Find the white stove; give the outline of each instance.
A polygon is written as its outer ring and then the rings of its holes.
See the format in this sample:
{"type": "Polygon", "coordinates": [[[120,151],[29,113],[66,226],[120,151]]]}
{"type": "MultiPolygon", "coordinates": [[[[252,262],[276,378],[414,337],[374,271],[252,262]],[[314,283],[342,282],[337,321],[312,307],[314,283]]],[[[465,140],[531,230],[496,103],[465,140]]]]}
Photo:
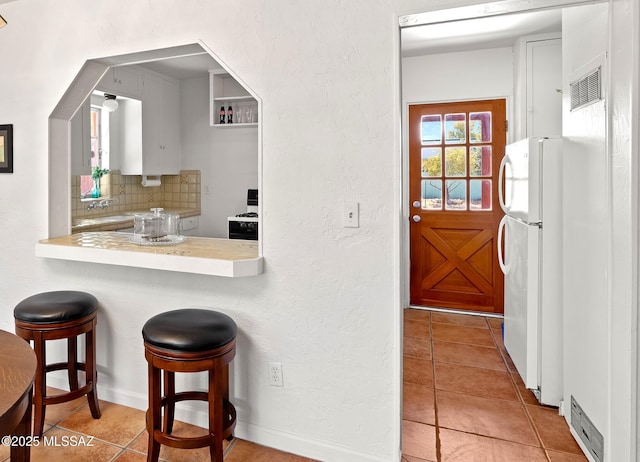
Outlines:
{"type": "Polygon", "coordinates": [[[258,190],[254,189],[249,189],[247,199],[247,211],[232,217],[227,218],[228,225],[227,226],[229,239],[233,239],[258,240],[258,190]]]}

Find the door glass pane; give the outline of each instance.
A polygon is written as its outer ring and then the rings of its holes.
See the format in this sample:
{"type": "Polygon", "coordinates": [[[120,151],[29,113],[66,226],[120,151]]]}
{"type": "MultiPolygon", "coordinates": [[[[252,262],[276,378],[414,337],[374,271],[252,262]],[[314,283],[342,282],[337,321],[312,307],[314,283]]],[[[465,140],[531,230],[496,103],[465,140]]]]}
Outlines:
{"type": "Polygon", "coordinates": [[[448,177],[457,177],[466,176],[466,147],[462,146],[458,147],[449,147],[445,148],[445,175],[448,177]]]}
{"type": "Polygon", "coordinates": [[[422,180],[422,209],[427,210],[442,210],[442,180],[422,180]]]}
{"type": "Polygon", "coordinates": [[[491,176],[491,146],[475,146],[470,148],[469,159],[469,175],[473,177],[486,176],[491,176]]]}
{"type": "Polygon", "coordinates": [[[438,114],[432,115],[423,115],[421,118],[421,123],[420,127],[421,133],[421,141],[423,145],[441,144],[442,138],[442,115],[438,114]]]}
{"type": "Polygon", "coordinates": [[[492,180],[470,180],[470,210],[491,210],[492,208],[491,200],[492,180]]]}
{"type": "Polygon", "coordinates": [[[460,114],[445,114],[445,144],[462,144],[466,142],[466,114],[462,113],[460,114]]]}
{"type": "Polygon", "coordinates": [[[422,164],[422,177],[441,177],[442,173],[442,148],[421,148],[422,164]]]}
{"type": "Polygon", "coordinates": [[[446,204],[445,209],[450,210],[466,210],[466,180],[446,180],[446,204]]]}
{"type": "Polygon", "coordinates": [[[469,114],[469,135],[470,143],[487,143],[491,142],[491,112],[478,112],[469,114]]]}

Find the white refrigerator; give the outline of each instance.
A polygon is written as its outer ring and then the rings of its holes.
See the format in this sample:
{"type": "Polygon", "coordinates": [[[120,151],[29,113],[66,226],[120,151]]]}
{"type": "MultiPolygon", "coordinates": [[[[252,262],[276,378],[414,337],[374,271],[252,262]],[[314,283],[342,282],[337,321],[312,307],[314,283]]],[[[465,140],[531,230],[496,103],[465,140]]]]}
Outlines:
{"type": "Polygon", "coordinates": [[[498,232],[498,259],[504,275],[504,345],[527,388],[532,390],[542,404],[559,406],[563,393],[562,296],[561,223],[562,203],[561,170],[562,138],[528,138],[507,146],[500,168],[499,182],[504,185],[504,192],[499,188],[500,204],[506,214],[501,221],[498,232]]]}

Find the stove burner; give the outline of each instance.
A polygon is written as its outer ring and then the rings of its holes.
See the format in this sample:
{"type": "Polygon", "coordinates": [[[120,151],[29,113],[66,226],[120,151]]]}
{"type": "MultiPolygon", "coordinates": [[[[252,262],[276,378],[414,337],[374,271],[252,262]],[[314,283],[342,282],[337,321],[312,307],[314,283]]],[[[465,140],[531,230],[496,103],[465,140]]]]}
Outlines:
{"type": "Polygon", "coordinates": [[[236,217],[258,217],[258,214],[255,212],[247,212],[245,213],[237,214],[236,217]]]}

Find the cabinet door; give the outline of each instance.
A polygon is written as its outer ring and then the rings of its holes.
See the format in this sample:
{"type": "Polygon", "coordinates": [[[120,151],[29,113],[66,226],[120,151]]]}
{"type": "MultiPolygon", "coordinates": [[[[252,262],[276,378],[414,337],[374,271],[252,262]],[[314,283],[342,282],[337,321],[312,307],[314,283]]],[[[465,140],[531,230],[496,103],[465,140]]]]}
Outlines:
{"type": "Polygon", "coordinates": [[[125,66],[123,67],[113,68],[115,85],[117,90],[116,93],[123,96],[140,96],[140,81],[141,77],[139,72],[125,66]]]}
{"type": "Polygon", "coordinates": [[[97,90],[103,91],[108,93],[117,94],[118,90],[116,83],[116,79],[114,75],[114,68],[109,68],[103,77],[99,82],[96,87],[97,90]]]}
{"type": "Polygon", "coordinates": [[[90,99],[88,98],[78,110],[71,120],[70,126],[71,175],[91,175],[90,121],[90,99]]]}
{"type": "Polygon", "coordinates": [[[119,96],[140,97],[141,95],[141,76],[138,70],[124,66],[122,67],[110,68],[98,84],[96,88],[99,90],[119,96]]]}
{"type": "Polygon", "coordinates": [[[121,100],[117,111],[110,113],[110,136],[111,140],[110,168],[115,169],[120,169],[123,175],[139,175],[142,171],[143,140],[142,117],[142,102],[138,100],[126,98],[121,100]]]}
{"type": "Polygon", "coordinates": [[[552,39],[531,42],[527,43],[527,77],[526,105],[527,109],[526,132],[527,137],[562,136],[562,85],[562,54],[561,39],[552,39]]]}
{"type": "Polygon", "coordinates": [[[142,175],[178,174],[181,166],[179,89],[178,83],[158,76],[154,74],[145,74],[144,83],[143,112],[143,152],[142,175]]]}
{"type": "Polygon", "coordinates": [[[163,172],[167,174],[178,174],[180,170],[181,166],[180,113],[180,102],[179,85],[176,81],[162,81],[162,108],[160,112],[159,129],[161,144],[161,155],[160,159],[163,172]]]}

